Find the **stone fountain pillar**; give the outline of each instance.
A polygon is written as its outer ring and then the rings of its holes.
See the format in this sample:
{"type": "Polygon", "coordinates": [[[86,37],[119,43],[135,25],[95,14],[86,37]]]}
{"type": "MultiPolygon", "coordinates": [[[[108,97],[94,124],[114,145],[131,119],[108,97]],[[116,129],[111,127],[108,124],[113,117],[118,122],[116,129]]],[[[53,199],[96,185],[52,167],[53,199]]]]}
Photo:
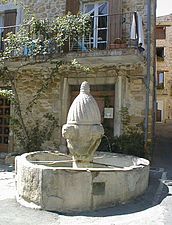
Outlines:
{"type": "Polygon", "coordinates": [[[89,167],[89,166],[93,159],[93,156],[101,141],[102,135],[103,137],[104,131],[103,127],[101,124],[101,117],[99,109],[97,103],[93,97],[90,93],[90,88],[88,82],[84,81],[81,85],[79,95],[75,99],[72,104],[69,110],[67,118],[67,124],[63,125],[62,131],[62,135],[67,141],[67,145],[71,154],[73,155],[73,161],[74,159],[73,167],[89,167]]]}

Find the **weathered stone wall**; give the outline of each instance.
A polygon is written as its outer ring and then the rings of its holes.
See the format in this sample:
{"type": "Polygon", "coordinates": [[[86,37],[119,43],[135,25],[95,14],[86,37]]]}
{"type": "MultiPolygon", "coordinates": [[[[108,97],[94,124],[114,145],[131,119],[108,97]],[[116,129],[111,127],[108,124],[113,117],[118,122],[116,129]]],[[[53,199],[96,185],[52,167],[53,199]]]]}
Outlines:
{"type": "MultiPolygon", "coordinates": [[[[118,63],[115,60],[113,65],[105,65],[97,68],[93,73],[85,74],[82,72],[70,70],[59,75],[57,80],[53,81],[53,85],[46,93],[42,95],[40,99],[34,107],[31,113],[25,116],[29,116],[29,119],[35,116],[40,119],[45,112],[53,112],[59,120],[60,127],[64,122],[65,124],[67,110],[68,110],[69,103],[68,98],[70,94],[68,89],[69,89],[70,84],[79,84],[86,79],[89,82],[93,84],[112,84],[116,85],[119,77],[122,77],[122,82],[117,92],[121,89],[121,95],[118,93],[122,100],[121,106],[127,106],[132,119],[133,123],[138,123],[143,121],[145,113],[145,102],[146,92],[144,80],[146,76],[146,62],[144,59],[146,56],[146,51],[138,56],[137,61],[133,63],[126,64],[125,61],[120,60],[124,52],[119,50],[116,56],[118,63]],[[66,87],[64,84],[67,79],[68,84],[66,87]],[[64,98],[66,102],[63,102],[64,98]]],[[[25,108],[31,98],[41,85],[39,77],[48,75],[51,64],[42,63],[21,70],[17,85],[19,92],[19,96],[21,100],[23,109],[25,108]]],[[[25,4],[29,6],[33,13],[42,18],[51,18],[58,15],[63,15],[65,11],[65,0],[50,0],[46,1],[40,0],[28,1],[30,0],[24,0],[25,4]]],[[[138,11],[143,17],[145,40],[146,45],[147,11],[146,0],[142,1],[130,0],[131,1],[123,0],[123,12],[127,13],[129,12],[138,11]]],[[[152,29],[151,36],[151,60],[154,59],[154,21],[155,14],[154,7],[155,1],[152,1],[152,12],[151,29],[152,29]]],[[[152,60],[151,65],[151,84],[150,111],[152,113],[153,85],[152,86],[153,77],[154,61],[152,60]]],[[[58,129],[54,135],[57,144],[60,144],[61,129],[58,129]]],[[[96,61],[96,56],[107,57],[96,51],[87,53],[95,57],[94,62],[96,61]]],[[[132,58],[132,54],[129,54],[130,49],[125,50],[128,54],[128,58],[132,58]]],[[[80,58],[84,57],[81,53],[80,58]]],[[[150,113],[150,119],[153,115],[150,113]]],[[[128,27],[128,33],[130,30],[128,27]]]]}
{"type": "Polygon", "coordinates": [[[135,79],[137,78],[129,80],[128,85],[128,94],[127,99],[128,97],[129,110],[131,117],[131,122],[135,124],[143,122],[144,118],[145,110],[145,85],[143,79],[135,79]]]}
{"type": "Polygon", "coordinates": [[[65,10],[66,0],[33,0],[34,1],[27,0],[23,0],[24,4],[28,9],[30,12],[34,14],[40,18],[52,18],[56,16],[60,16],[64,14],[65,10]]]}
{"type": "MultiPolygon", "coordinates": [[[[156,98],[155,95],[155,64],[155,36],[156,14],[156,1],[150,1],[151,13],[150,20],[151,18],[150,24],[151,28],[150,33],[150,80],[149,104],[149,108],[148,129],[148,140],[151,141],[153,136],[154,136],[153,131],[154,133],[154,121],[155,109],[155,105],[154,103],[156,98]]],[[[148,9],[147,0],[137,0],[139,1],[134,0],[126,1],[128,0],[123,0],[123,10],[125,11],[129,11],[133,12],[134,11],[138,12],[142,16],[143,22],[144,38],[145,50],[144,54],[146,60],[147,57],[147,51],[148,35],[147,29],[148,29],[147,25],[148,21],[148,9]]],[[[147,77],[148,79],[147,72],[147,63],[146,61],[145,66],[144,81],[136,81],[137,83],[141,82],[140,85],[141,95],[140,99],[136,97],[138,99],[137,103],[136,100],[133,105],[138,105],[136,106],[142,105],[141,116],[144,122],[145,118],[145,114],[147,105],[146,100],[146,95],[148,91],[149,90],[145,88],[146,82],[147,77]]],[[[137,117],[133,120],[139,121],[138,117],[136,116],[137,117]]],[[[133,93],[134,98],[139,94],[137,93],[136,95],[133,93]]]]}
{"type": "Polygon", "coordinates": [[[166,38],[164,39],[157,39],[156,44],[157,42],[157,47],[164,47],[165,56],[163,61],[157,61],[157,71],[164,71],[165,76],[164,83],[164,89],[160,90],[157,90],[157,101],[162,103],[163,105],[163,121],[161,122],[165,122],[168,119],[172,119],[172,79],[171,75],[172,71],[172,15],[168,15],[166,16],[158,17],[157,20],[157,24],[166,26],[166,38]]]}
{"type": "MultiPolygon", "coordinates": [[[[61,15],[65,12],[66,0],[46,0],[48,1],[40,0],[31,0],[33,1],[27,0],[23,0],[24,5],[27,6],[28,6],[29,9],[32,9],[32,12],[37,14],[42,17],[45,16],[50,17],[56,15],[61,15]]],[[[122,11],[126,13],[127,12],[132,12],[137,11],[141,13],[141,15],[147,16],[146,15],[146,5],[147,1],[145,0],[138,0],[136,5],[136,0],[129,0],[131,1],[126,0],[122,0],[122,11]]],[[[91,2],[95,2],[95,0],[81,0],[81,6],[82,4],[82,3],[91,2]]],[[[153,1],[152,5],[156,4],[153,1]]],[[[74,0],[74,4],[75,2],[75,0],[74,0]]]]}
{"type": "MultiPolygon", "coordinates": [[[[121,102],[121,106],[127,106],[132,117],[132,121],[134,124],[142,122],[144,118],[145,96],[145,86],[143,80],[145,71],[144,64],[140,62],[135,64],[121,64],[121,63],[114,65],[95,67],[88,73],[81,72],[80,70],[72,70],[69,68],[62,70],[60,74],[56,74],[56,78],[52,80],[47,90],[41,94],[40,98],[36,100],[30,112],[28,112],[27,108],[37,92],[42,86],[42,77],[47,78],[51,71],[53,64],[49,63],[41,63],[28,66],[21,68],[21,69],[17,78],[17,88],[21,104],[22,111],[28,129],[33,127],[37,119],[43,126],[46,122],[42,117],[47,113],[51,113],[59,120],[59,127],[54,131],[50,142],[45,143],[44,147],[54,147],[54,143],[58,147],[61,142],[61,128],[64,123],[66,123],[66,118],[69,105],[70,104],[69,99],[70,92],[68,92],[70,85],[80,85],[85,80],[94,85],[100,85],[114,84],[114,88],[120,88],[122,96],[121,102]],[[120,76],[122,80],[121,86],[117,87],[117,82],[120,76]],[[64,87],[64,79],[67,79],[68,85],[64,87]]],[[[116,101],[116,111],[120,110],[118,103],[116,101]]],[[[117,89],[117,95],[120,95],[119,91],[117,89]]],[[[12,65],[17,66],[17,62],[12,65]]]]}
{"type": "MultiPolygon", "coordinates": [[[[58,76],[54,76],[49,83],[49,85],[41,93],[39,97],[37,98],[34,97],[39,93],[39,90],[44,86],[42,85],[47,83],[45,81],[49,76],[54,65],[47,63],[41,63],[39,64],[35,63],[35,65],[29,65],[25,67],[21,67],[18,74],[16,81],[16,87],[18,95],[20,101],[20,105],[22,114],[26,128],[29,131],[35,127],[38,121],[38,125],[42,130],[42,127],[48,132],[51,127],[51,122],[49,123],[45,116],[48,113],[54,116],[58,123],[57,127],[53,130],[51,140],[43,142],[43,147],[55,148],[57,149],[59,145],[61,137],[61,126],[60,122],[61,110],[60,85],[60,81],[58,76]],[[34,99],[34,103],[32,107],[29,107],[33,102],[34,99]]],[[[15,139],[15,145],[14,149],[16,150],[23,151],[16,141],[15,139]]],[[[19,65],[22,65],[18,62],[11,64],[14,66],[13,69],[19,65]]]]}

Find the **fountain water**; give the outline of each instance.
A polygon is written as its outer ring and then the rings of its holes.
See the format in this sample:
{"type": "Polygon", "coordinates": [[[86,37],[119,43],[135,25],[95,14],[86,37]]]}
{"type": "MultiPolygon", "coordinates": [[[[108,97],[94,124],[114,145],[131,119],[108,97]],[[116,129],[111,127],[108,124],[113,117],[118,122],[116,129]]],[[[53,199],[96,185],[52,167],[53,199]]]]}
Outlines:
{"type": "Polygon", "coordinates": [[[109,152],[112,152],[112,149],[108,136],[104,135],[103,136],[106,140],[109,152]]]}
{"type": "Polygon", "coordinates": [[[58,152],[35,152],[29,153],[16,157],[16,178],[17,200],[23,205],[34,208],[39,208],[47,210],[64,212],[92,210],[104,207],[109,207],[120,203],[124,203],[142,194],[146,189],[148,185],[149,169],[149,162],[148,160],[132,156],[103,152],[95,152],[104,134],[104,130],[100,122],[100,113],[96,102],[90,93],[90,89],[87,82],[83,82],[81,86],[80,93],[73,102],[68,113],[67,122],[62,129],[62,135],[67,141],[67,145],[71,155],[65,155],[58,152]]]}

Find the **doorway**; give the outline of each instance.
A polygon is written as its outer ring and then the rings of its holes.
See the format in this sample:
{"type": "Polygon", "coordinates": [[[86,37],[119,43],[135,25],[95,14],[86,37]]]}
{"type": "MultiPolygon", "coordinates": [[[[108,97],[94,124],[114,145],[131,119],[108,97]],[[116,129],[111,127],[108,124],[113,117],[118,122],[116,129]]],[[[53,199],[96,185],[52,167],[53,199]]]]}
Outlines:
{"type": "MultiPolygon", "coordinates": [[[[90,85],[91,95],[93,96],[97,103],[100,111],[101,117],[101,122],[104,128],[105,136],[107,137],[104,141],[101,142],[105,142],[106,147],[109,146],[109,143],[107,143],[107,138],[109,139],[113,138],[114,134],[114,115],[115,95],[115,85],[90,85]]],[[[70,88],[71,95],[70,100],[70,106],[75,98],[79,93],[80,86],[78,85],[72,85],[70,88]]],[[[101,148],[104,148],[104,144],[102,143],[101,144],[101,148]]]]}

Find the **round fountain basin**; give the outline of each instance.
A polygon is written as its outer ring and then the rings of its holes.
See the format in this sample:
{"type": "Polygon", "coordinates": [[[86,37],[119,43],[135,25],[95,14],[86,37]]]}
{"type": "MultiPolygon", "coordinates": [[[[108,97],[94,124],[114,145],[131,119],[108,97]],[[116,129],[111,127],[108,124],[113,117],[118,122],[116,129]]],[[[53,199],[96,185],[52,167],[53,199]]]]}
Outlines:
{"type": "Polygon", "coordinates": [[[16,185],[17,201],[27,207],[36,208],[53,211],[66,212],[77,212],[90,210],[94,210],[100,208],[113,206],[121,203],[125,203],[134,198],[144,193],[148,185],[149,171],[149,161],[145,159],[127,155],[110,153],[97,152],[89,168],[72,168],[72,157],[56,152],[51,152],[45,151],[43,152],[37,152],[27,153],[16,157],[16,185]]]}

